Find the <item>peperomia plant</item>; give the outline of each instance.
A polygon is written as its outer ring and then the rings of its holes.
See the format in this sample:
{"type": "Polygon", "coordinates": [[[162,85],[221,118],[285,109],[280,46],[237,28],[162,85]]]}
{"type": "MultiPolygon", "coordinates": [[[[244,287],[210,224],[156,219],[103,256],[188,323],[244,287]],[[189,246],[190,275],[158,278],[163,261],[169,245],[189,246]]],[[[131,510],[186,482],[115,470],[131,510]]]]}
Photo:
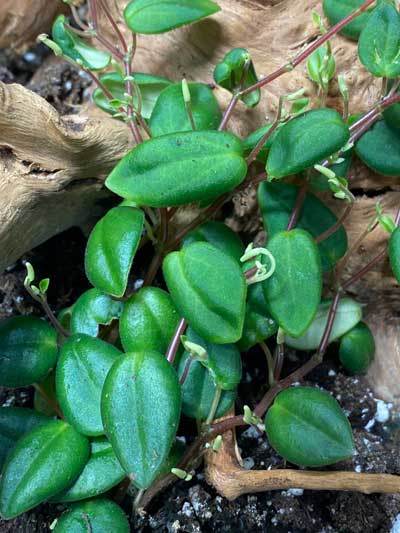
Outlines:
{"type": "Polygon", "coordinates": [[[388,0],[324,0],[324,12],[334,25],[327,30],[320,16],[312,14],[321,36],[294,58],[266,77],[258,78],[250,53],[241,47],[230,51],[214,68],[214,82],[231,92],[231,102],[223,114],[210,84],[164,78],[134,71],[135,43],[140,34],[157,34],[197,21],[220,10],[211,0],[137,0],[129,2],[124,12],[125,30],[121,31],[106,0],[90,0],[87,25],[70,2],[75,28],[62,15],[55,20],[51,37],[40,37],[55,53],[87,73],[97,86],[92,99],[101,109],[130,126],[134,146],[109,174],[105,185],[116,195],[115,204],[94,227],[86,247],[85,270],[92,287],[56,317],[47,302],[48,278],[36,284],[34,268],[27,263],[26,290],[43,305],[50,322],[33,317],[12,317],[0,323],[0,385],[9,388],[35,386],[35,409],[1,408],[0,419],[1,462],[0,512],[8,520],[46,501],[73,504],[55,525],[55,531],[127,531],[129,527],[120,507],[103,497],[119,484],[115,497],[119,502],[128,486],[136,488],[136,508],[148,504],[152,496],[175,479],[188,479],[206,449],[218,450],[223,432],[238,426],[255,425],[284,459],[299,466],[322,467],[352,456],[354,445],[350,426],[336,399],[313,387],[292,386],[322,362],[328,344],[337,342],[340,362],[350,373],[365,371],[374,356],[374,338],[363,318],[361,305],[345,294],[348,288],[388,255],[396,278],[400,282],[400,209],[394,220],[377,205],[376,213],[350,248],[344,224],[356,201],[345,178],[354,152],[374,171],[389,176],[400,176],[400,37],[400,17],[395,3],[388,0]],[[359,60],[372,75],[382,79],[382,95],[365,115],[350,115],[348,87],[339,72],[338,84],[342,97],[342,113],[325,106],[330,85],[339,68],[329,41],[337,31],[359,41],[359,60]],[[302,88],[279,98],[275,119],[243,139],[226,131],[236,106],[256,107],[267,84],[304,62],[319,94],[313,105],[302,88]],[[212,217],[236,192],[257,185],[259,208],[268,240],[262,245],[244,244],[234,231],[212,217]],[[258,391],[259,404],[218,421],[234,404],[242,372],[242,356],[252,349],[264,351],[268,364],[267,389],[258,391]],[[390,234],[388,245],[351,277],[344,277],[344,268],[357,246],[378,226],[390,234]],[[196,419],[199,435],[186,449],[176,437],[182,416],[196,419]],[[296,371],[285,375],[285,348],[314,353],[296,371]],[[171,223],[180,210],[195,202],[200,213],[173,232],[171,223]],[[99,13],[103,12],[116,38],[112,43],[99,29],[99,13]],[[155,249],[151,261],[136,258],[140,248],[155,249]],[[338,218],[322,198],[343,207],[338,218]]]}

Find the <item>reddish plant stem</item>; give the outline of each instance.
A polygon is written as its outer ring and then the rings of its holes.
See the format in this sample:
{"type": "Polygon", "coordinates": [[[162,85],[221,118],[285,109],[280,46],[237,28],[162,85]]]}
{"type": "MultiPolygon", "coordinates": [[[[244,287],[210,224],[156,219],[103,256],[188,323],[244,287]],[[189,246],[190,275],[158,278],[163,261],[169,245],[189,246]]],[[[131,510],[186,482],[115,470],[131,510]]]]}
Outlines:
{"type": "Polygon", "coordinates": [[[226,110],[223,117],[218,129],[218,131],[223,131],[226,127],[231,117],[235,107],[237,104],[240,98],[238,94],[237,94],[232,97],[232,98],[227,109],[226,110]]]}
{"type": "Polygon", "coordinates": [[[369,262],[359,271],[346,281],[342,283],[342,288],[347,289],[351,285],[356,282],[360,279],[385,257],[387,253],[387,249],[385,248],[369,262]]]}
{"type": "Polygon", "coordinates": [[[276,347],[274,355],[274,379],[277,383],[280,379],[284,360],[284,344],[278,344],[276,347]]]}
{"type": "Polygon", "coordinates": [[[279,125],[281,118],[281,109],[278,115],[274,122],[269,129],[263,136],[251,152],[247,158],[246,162],[248,166],[254,161],[266,142],[272,135],[279,125]]]}
{"type": "Polygon", "coordinates": [[[118,24],[110,12],[107,5],[105,4],[107,3],[102,0],[98,0],[109,22],[120,42],[122,47],[123,52],[125,55],[128,51],[128,49],[127,44],[123,35],[118,26],[118,24]]]}
{"type": "Polygon", "coordinates": [[[98,14],[97,3],[98,0],[88,0],[89,8],[92,21],[92,25],[95,33],[94,37],[113,55],[119,60],[123,60],[124,58],[123,54],[110,42],[99,32],[98,14]]]}
{"type": "Polygon", "coordinates": [[[181,338],[185,331],[188,325],[188,323],[183,317],[179,322],[171,340],[168,348],[166,354],[166,358],[169,363],[173,364],[180,344],[181,338]]]}
{"type": "Polygon", "coordinates": [[[183,385],[185,382],[190,369],[190,367],[194,359],[193,357],[188,357],[187,362],[186,360],[185,366],[180,379],[180,385],[183,385]]]}
{"type": "Polygon", "coordinates": [[[53,410],[57,415],[60,419],[64,419],[64,416],[59,406],[56,401],[53,400],[46,392],[40,384],[34,383],[33,386],[35,389],[42,397],[53,410]]]}
{"type": "Polygon", "coordinates": [[[315,238],[315,243],[319,243],[327,239],[328,238],[338,230],[349,215],[353,207],[354,203],[353,202],[346,206],[346,207],[341,215],[338,219],[335,224],[334,224],[324,232],[315,238]]]}
{"type": "Polygon", "coordinates": [[[308,186],[308,182],[305,178],[296,199],[296,202],[287,226],[287,231],[291,230],[295,227],[300,216],[306,195],[308,186]]]}

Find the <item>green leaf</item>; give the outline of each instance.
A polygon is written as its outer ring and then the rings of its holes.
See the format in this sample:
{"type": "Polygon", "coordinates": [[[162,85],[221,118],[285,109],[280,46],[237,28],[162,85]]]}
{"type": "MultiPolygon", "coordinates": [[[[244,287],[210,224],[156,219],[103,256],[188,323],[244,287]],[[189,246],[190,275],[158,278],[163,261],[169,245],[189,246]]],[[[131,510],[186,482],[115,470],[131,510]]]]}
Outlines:
{"type": "MultiPolygon", "coordinates": [[[[387,125],[395,129],[400,130],[400,103],[397,102],[384,110],[382,114],[384,118],[387,125]]],[[[388,85],[388,90],[392,89],[392,80],[388,85]]],[[[399,93],[399,89],[396,92],[397,95],[399,93]]]]}
{"type": "Polygon", "coordinates": [[[133,294],[125,304],[120,323],[120,331],[121,341],[125,351],[157,351],[164,354],[167,350],[168,346],[178,324],[180,318],[169,294],[161,289],[154,287],[145,287],[133,294]]]}
{"type": "Polygon", "coordinates": [[[245,177],[247,170],[246,162],[242,157],[242,142],[230,133],[212,131],[186,132],[171,134],[149,140],[136,147],[124,157],[107,178],[106,185],[113,192],[140,205],[159,207],[175,206],[198,201],[207,202],[232,189],[241,183],[245,177]]]}
{"type": "Polygon", "coordinates": [[[117,348],[99,339],[81,334],[68,337],[61,350],[56,371],[56,386],[58,402],[67,421],[81,433],[90,436],[97,436],[104,433],[100,408],[102,388],[108,372],[121,353],[117,348]]]}
{"type": "MultiPolygon", "coordinates": [[[[139,73],[134,73],[133,75],[140,91],[142,107],[141,114],[144,119],[149,119],[158,98],[162,90],[169,86],[172,82],[165,78],[149,74],[139,73]]],[[[126,83],[124,79],[120,74],[114,72],[108,73],[100,77],[100,81],[110,92],[116,100],[125,101],[126,83]]],[[[113,114],[117,112],[119,106],[113,105],[101,89],[97,88],[93,93],[93,99],[97,106],[107,113],[113,114]]],[[[138,106],[138,98],[134,92],[133,99],[133,104],[136,109],[138,106]]]]}
{"type": "MultiPolygon", "coordinates": [[[[210,372],[197,360],[193,360],[190,365],[187,376],[182,386],[182,411],[186,416],[201,421],[206,420],[211,408],[216,389],[216,385],[210,372]]],[[[236,390],[223,390],[221,394],[220,401],[214,418],[221,417],[228,411],[235,401],[236,394],[236,390]]],[[[189,355],[186,351],[180,358],[178,372],[179,376],[182,377],[189,355]]]]}
{"type": "Polygon", "coordinates": [[[172,298],[179,312],[189,323],[205,340],[219,344],[225,344],[238,341],[241,337],[244,319],[246,292],[246,286],[245,279],[237,262],[230,256],[210,244],[203,242],[196,242],[184,247],[181,251],[168,254],[163,263],[163,271],[166,283],[172,298]]]}
{"type": "Polygon", "coordinates": [[[159,472],[158,479],[160,479],[170,473],[172,468],[176,468],[181,460],[185,450],[186,446],[180,440],[176,439],[174,442],[166,460],[164,462],[159,472]]]}
{"type": "Polygon", "coordinates": [[[98,289],[113,296],[122,297],[125,292],[132,263],[141,238],[144,221],[144,213],[139,209],[126,206],[121,206],[111,209],[95,226],[88,240],[85,255],[85,268],[88,279],[98,289]]]}
{"type": "Polygon", "coordinates": [[[186,235],[182,242],[182,248],[194,242],[207,242],[218,248],[239,262],[245,250],[242,240],[236,233],[223,223],[215,221],[208,221],[191,232],[186,235]]]}
{"type": "Polygon", "coordinates": [[[57,335],[53,328],[41,319],[31,316],[10,317],[0,323],[0,386],[9,387],[24,387],[40,381],[44,378],[55,364],[57,356],[57,335]]]}
{"type": "MultiPolygon", "coordinates": [[[[181,82],[170,86],[163,90],[159,97],[152,113],[149,125],[153,136],[159,136],[171,133],[193,130],[190,122],[183,95],[181,82]]],[[[217,129],[222,118],[222,114],[217,101],[212,90],[207,85],[200,83],[187,83],[190,93],[190,106],[196,128],[196,130],[212,130],[217,129]]]]}
{"type": "MultiPolygon", "coordinates": [[[[351,166],[353,150],[348,150],[339,156],[342,161],[338,163],[333,164],[329,166],[329,170],[333,172],[338,176],[344,178],[347,174],[351,166]]],[[[316,173],[318,174],[313,175],[309,181],[310,186],[313,190],[322,192],[331,191],[331,186],[326,176],[321,173],[316,173]]]]}
{"type": "Polygon", "coordinates": [[[276,262],[276,267],[273,275],[262,283],[265,297],[267,301],[270,313],[284,331],[291,336],[299,337],[307,330],[315,316],[321,298],[322,282],[321,263],[317,248],[309,233],[301,229],[278,232],[269,240],[268,249],[274,257],[276,262]]]}
{"type": "Polygon", "coordinates": [[[98,437],[93,439],[90,445],[91,452],[89,459],[80,475],[73,485],[65,492],[54,497],[52,501],[61,502],[72,502],[97,496],[107,491],[116,485],[124,479],[126,475],[119,462],[108,440],[104,437],[98,437]]]}
{"type": "Polygon", "coordinates": [[[351,428],[347,419],[336,400],[327,393],[310,387],[295,387],[284,390],[277,396],[273,405],[268,411],[265,419],[266,431],[270,443],[274,449],[288,461],[300,466],[319,467],[332,464],[351,456],[354,451],[354,446],[351,428]]]}
{"type": "MultiPolygon", "coordinates": [[[[244,148],[244,152],[245,158],[249,156],[251,152],[256,146],[261,139],[267,132],[271,127],[274,123],[268,123],[268,124],[258,129],[251,133],[248,137],[244,139],[243,144],[244,148]]],[[[255,159],[265,164],[266,162],[269,151],[276,136],[280,130],[284,126],[281,123],[270,136],[264,144],[262,148],[255,159]]]]}
{"type": "Polygon", "coordinates": [[[336,64],[335,59],[333,55],[329,55],[327,47],[319,47],[310,55],[307,61],[307,67],[309,75],[312,81],[320,85],[322,80],[324,86],[332,79],[335,73],[336,68],[336,64]]]}
{"type": "Polygon", "coordinates": [[[53,531],[55,533],[130,533],[130,528],[129,523],[126,516],[120,507],[112,501],[104,499],[94,499],[74,505],[59,518],[53,531]]]}
{"type": "Polygon", "coordinates": [[[400,15],[395,7],[390,2],[381,1],[377,6],[369,17],[365,26],[361,33],[358,48],[358,54],[361,62],[374,76],[378,77],[397,78],[400,74],[400,15]]]}
{"type": "Polygon", "coordinates": [[[375,352],[375,344],[373,335],[367,324],[363,322],[359,322],[356,326],[346,333],[340,340],[339,355],[340,360],[344,367],[351,373],[360,373],[365,371],[373,360],[375,352]]]}
{"type": "MultiPolygon", "coordinates": [[[[54,416],[57,414],[53,407],[49,405],[48,401],[35,389],[33,403],[35,410],[47,416],[54,416]]],[[[57,403],[56,391],[55,384],[55,372],[51,371],[44,380],[39,383],[41,389],[44,391],[47,396],[53,400],[56,405],[57,403]]]]}
{"type": "MultiPolygon", "coordinates": [[[[285,338],[285,343],[292,348],[300,350],[313,350],[317,349],[321,341],[327,323],[329,311],[331,304],[331,300],[324,300],[319,306],[313,321],[305,333],[300,338],[294,338],[287,335],[285,338]]],[[[355,326],[361,320],[362,314],[362,308],[360,304],[351,298],[342,298],[339,302],[332,329],[329,339],[329,343],[333,342],[345,334],[355,326]]]]}
{"type": "Polygon", "coordinates": [[[390,264],[394,275],[398,283],[400,284],[400,227],[397,227],[391,235],[389,242],[389,254],[390,264]]]}
{"type": "Polygon", "coordinates": [[[196,22],[219,11],[219,6],[209,0],[134,0],[129,3],[125,9],[124,14],[125,21],[132,32],[143,34],[156,34],[166,32],[179,27],[196,22]]]}
{"type": "Polygon", "coordinates": [[[123,307],[123,303],[119,301],[115,301],[109,296],[95,288],[87,291],[80,296],[74,305],[71,318],[71,333],[83,333],[95,337],[98,335],[99,325],[110,325],[112,321],[120,317],[123,307]]]}
{"type": "Polygon", "coordinates": [[[365,164],[373,170],[383,175],[396,177],[400,176],[400,131],[390,126],[385,120],[381,120],[372,126],[357,142],[355,146],[356,153],[365,164]]]}
{"type": "MultiPolygon", "coordinates": [[[[265,229],[270,237],[286,228],[294,208],[299,191],[299,187],[281,181],[272,183],[264,182],[259,186],[258,199],[265,229]]],[[[306,230],[315,238],[322,234],[337,222],[337,217],[327,206],[312,193],[308,192],[305,197],[304,203],[297,224],[298,228],[306,230]]],[[[347,251],[348,244],[346,232],[342,224],[338,230],[326,239],[318,244],[318,248],[321,258],[323,272],[331,270],[347,251]]]]}
{"type": "Polygon", "coordinates": [[[29,510],[70,486],[82,471],[89,455],[89,444],[88,440],[65,422],[58,420],[52,420],[28,433],[20,439],[8,457],[5,465],[0,483],[0,512],[5,519],[11,519],[29,510]]]}
{"type": "Polygon", "coordinates": [[[349,139],[349,129],[338,112],[332,109],[324,108],[309,111],[287,122],[275,137],[268,155],[266,167],[269,179],[280,178],[297,173],[310,167],[341,149],[349,139]]]}
{"type": "MultiPolygon", "coordinates": [[[[342,20],[352,12],[363,4],[364,0],[323,0],[323,10],[331,25],[335,25],[342,20]]],[[[358,40],[361,32],[365,26],[369,16],[371,8],[360,15],[344,27],[340,32],[341,34],[354,40],[358,40]]]]}
{"type": "Polygon", "coordinates": [[[41,426],[50,420],[48,417],[35,411],[35,410],[19,407],[5,407],[0,409],[0,470],[8,453],[12,450],[16,443],[21,437],[35,428],[41,426]]]}
{"type": "Polygon", "coordinates": [[[153,482],[168,455],[175,438],[180,417],[181,399],[180,385],[175,370],[160,353],[153,351],[128,353],[118,359],[109,372],[104,385],[102,397],[102,415],[106,434],[121,464],[128,475],[138,488],[145,489],[153,482]]]}
{"type": "Polygon", "coordinates": [[[63,15],[59,15],[55,21],[52,28],[52,38],[62,50],[64,55],[77,62],[81,62],[83,66],[91,70],[101,70],[107,67],[111,60],[111,55],[107,52],[100,50],[88,45],[85,41],[78,37],[67,25],[67,18],[63,15]]]}
{"type": "MultiPolygon", "coordinates": [[[[253,62],[249,53],[245,48],[235,48],[226,54],[222,61],[218,63],[214,71],[214,79],[217,84],[233,93],[239,90],[245,89],[256,83],[258,80],[253,62]],[[247,67],[247,72],[244,71],[247,67]]],[[[241,100],[250,108],[254,107],[259,103],[261,95],[260,89],[257,89],[241,97],[241,100]]]]}

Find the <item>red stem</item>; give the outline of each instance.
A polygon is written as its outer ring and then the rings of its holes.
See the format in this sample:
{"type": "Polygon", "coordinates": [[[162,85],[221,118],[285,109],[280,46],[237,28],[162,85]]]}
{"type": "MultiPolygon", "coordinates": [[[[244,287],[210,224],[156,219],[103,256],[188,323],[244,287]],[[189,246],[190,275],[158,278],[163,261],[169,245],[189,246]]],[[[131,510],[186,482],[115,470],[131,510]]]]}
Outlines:
{"type": "Polygon", "coordinates": [[[187,321],[183,317],[178,324],[166,353],[166,358],[172,365],[174,361],[176,354],[178,350],[181,339],[181,337],[184,333],[188,325],[187,321]]]}
{"type": "Polygon", "coordinates": [[[287,227],[287,232],[293,229],[297,223],[298,219],[300,216],[304,201],[307,193],[308,183],[305,178],[297,196],[296,202],[290,218],[287,227]]]}
{"type": "Polygon", "coordinates": [[[315,239],[315,243],[319,243],[327,239],[339,229],[350,213],[353,207],[354,203],[352,201],[345,209],[335,224],[333,225],[324,232],[317,237],[315,239]]]}

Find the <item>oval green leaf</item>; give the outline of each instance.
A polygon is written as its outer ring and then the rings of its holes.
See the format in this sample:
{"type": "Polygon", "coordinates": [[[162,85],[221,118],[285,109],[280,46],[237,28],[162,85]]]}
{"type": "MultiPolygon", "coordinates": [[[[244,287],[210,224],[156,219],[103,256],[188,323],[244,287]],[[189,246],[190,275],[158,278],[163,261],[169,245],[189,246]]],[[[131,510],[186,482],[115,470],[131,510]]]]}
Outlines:
{"type": "Polygon", "coordinates": [[[375,344],[373,335],[370,329],[366,323],[360,322],[341,338],[339,350],[339,358],[344,367],[351,373],[360,373],[365,371],[373,360],[375,352],[375,344]]]}
{"type": "Polygon", "coordinates": [[[122,344],[126,352],[133,351],[157,351],[161,353],[166,353],[168,346],[178,324],[180,318],[169,294],[163,290],[155,287],[144,287],[132,295],[125,304],[124,308],[120,321],[120,335],[122,344]]]}
{"type": "Polygon", "coordinates": [[[280,178],[297,173],[310,167],[338,151],[345,145],[349,138],[349,129],[338,112],[332,109],[323,108],[309,111],[287,122],[275,137],[268,155],[266,167],[269,179],[280,178]]]}
{"type": "Polygon", "coordinates": [[[44,425],[33,430],[21,438],[8,457],[5,465],[0,483],[0,512],[5,519],[10,519],[29,510],[62,491],[72,484],[81,472],[89,456],[89,444],[88,440],[65,422],[58,420],[51,420],[44,425]]]}
{"type": "Polygon", "coordinates": [[[180,386],[176,372],[161,353],[151,351],[130,353],[121,357],[112,367],[105,381],[102,397],[102,413],[105,432],[122,466],[135,485],[141,489],[147,488],[156,478],[174,442],[180,417],[181,401],[180,386]]]}
{"type": "Polygon", "coordinates": [[[132,32],[143,34],[156,34],[166,32],[179,27],[196,22],[219,11],[219,6],[209,0],[134,0],[129,3],[125,9],[124,14],[125,21],[132,32]]]}
{"type": "Polygon", "coordinates": [[[281,392],[276,398],[274,403],[267,413],[265,420],[266,432],[270,443],[275,450],[287,460],[292,463],[300,466],[319,467],[332,464],[350,457],[354,451],[354,446],[351,428],[347,419],[336,400],[327,393],[310,387],[294,387],[281,392]]]}
{"type": "MultiPolygon", "coordinates": [[[[335,25],[349,15],[363,4],[364,0],[323,0],[323,10],[331,25],[335,25]]],[[[361,32],[365,26],[371,11],[367,11],[357,17],[343,28],[340,32],[341,34],[354,40],[358,40],[361,32]]]]}
{"type": "Polygon", "coordinates": [[[97,436],[104,433],[100,408],[102,388],[108,372],[121,353],[117,348],[99,339],[81,334],[68,337],[61,350],[56,371],[56,386],[58,402],[67,421],[77,429],[80,433],[91,436],[97,436]]]}
{"type": "Polygon", "coordinates": [[[268,243],[268,249],[275,259],[276,267],[272,276],[263,282],[263,288],[270,312],[272,316],[286,333],[295,337],[299,337],[307,330],[315,316],[321,298],[322,282],[321,263],[317,247],[309,233],[300,229],[289,231],[277,232],[268,243]]]}
{"type": "Polygon", "coordinates": [[[95,499],[74,505],[59,518],[53,531],[55,533],[129,533],[131,530],[126,516],[120,507],[112,501],[104,499],[95,499]]]}
{"type": "MultiPolygon", "coordinates": [[[[253,149],[255,148],[262,138],[272,126],[274,124],[270,123],[265,125],[251,133],[248,137],[244,139],[243,144],[245,157],[248,157],[253,149]]],[[[281,123],[270,136],[264,144],[262,148],[257,155],[256,159],[261,162],[265,164],[266,162],[269,151],[276,136],[280,130],[284,126],[281,123]]]]}
{"type": "Polygon", "coordinates": [[[110,296],[95,288],[87,291],[80,296],[74,305],[71,318],[71,334],[82,333],[95,337],[99,334],[99,325],[109,325],[114,320],[120,317],[123,307],[123,302],[113,300],[110,296]]]}
{"type": "Polygon", "coordinates": [[[51,326],[42,320],[33,316],[20,316],[6,319],[0,323],[0,386],[9,387],[24,387],[40,381],[44,378],[55,364],[57,356],[57,334],[51,326]]]}
{"type": "Polygon", "coordinates": [[[208,243],[202,242],[196,242],[184,247],[181,251],[171,253],[164,259],[163,270],[165,280],[172,298],[179,312],[200,335],[207,341],[219,344],[233,343],[239,340],[242,333],[245,310],[246,288],[245,279],[237,262],[230,256],[208,243]]]}
{"type": "Polygon", "coordinates": [[[390,264],[394,275],[398,283],[400,284],[400,227],[397,227],[391,235],[389,243],[389,254],[390,264]]]}
{"type": "Polygon", "coordinates": [[[396,177],[400,176],[400,131],[388,125],[385,120],[381,120],[372,126],[358,141],[355,146],[356,153],[369,168],[383,175],[396,177]]]}
{"type": "Polygon", "coordinates": [[[140,209],[126,206],[120,206],[111,209],[95,226],[88,240],[85,255],[85,271],[90,282],[98,289],[113,296],[122,297],[125,292],[132,263],[141,238],[144,221],[144,213],[140,209]]]}

